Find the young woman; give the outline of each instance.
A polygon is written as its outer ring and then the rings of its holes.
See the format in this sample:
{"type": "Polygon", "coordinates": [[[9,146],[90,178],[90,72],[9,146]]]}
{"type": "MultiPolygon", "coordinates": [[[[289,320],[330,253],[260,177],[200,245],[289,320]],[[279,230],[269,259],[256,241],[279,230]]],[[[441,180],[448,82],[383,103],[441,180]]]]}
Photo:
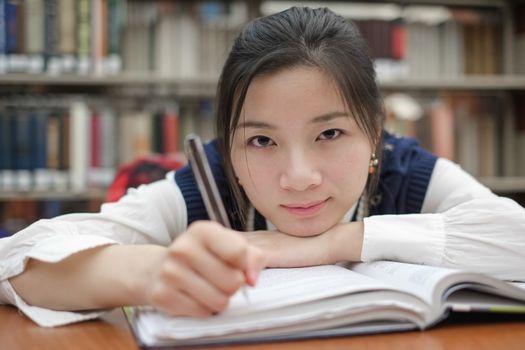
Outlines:
{"type": "Polygon", "coordinates": [[[231,295],[244,284],[254,285],[261,268],[331,264],[341,261],[366,261],[385,259],[482,271],[504,279],[525,280],[525,210],[512,200],[496,196],[450,161],[439,159],[420,148],[413,140],[396,138],[382,131],[383,113],[372,61],[368,56],[365,43],[352,23],[326,9],[292,8],[287,11],[252,21],[240,33],[224,66],[217,92],[217,140],[205,146],[235,230],[229,230],[206,220],[207,216],[190,168],[171,173],[163,180],[132,190],[117,203],[104,205],[100,213],[67,215],[37,222],[14,236],[0,241],[0,301],[15,305],[40,325],[51,326],[97,317],[97,310],[128,304],[149,304],[169,314],[203,317],[224,310],[231,295]]]}

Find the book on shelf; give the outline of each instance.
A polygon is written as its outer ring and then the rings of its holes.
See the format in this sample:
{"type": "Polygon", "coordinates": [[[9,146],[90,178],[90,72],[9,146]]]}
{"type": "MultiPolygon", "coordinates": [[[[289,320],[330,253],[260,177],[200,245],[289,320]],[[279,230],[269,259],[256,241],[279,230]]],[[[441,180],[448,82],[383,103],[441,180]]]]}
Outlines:
{"type": "Polygon", "coordinates": [[[299,268],[267,269],[262,272],[256,286],[247,290],[247,299],[239,292],[234,295],[225,311],[206,319],[186,317],[170,317],[149,307],[125,307],[124,311],[138,343],[146,347],[208,345],[259,342],[413,330],[430,328],[447,318],[453,312],[494,312],[523,313],[525,318],[525,283],[508,283],[483,274],[444,268],[385,261],[343,266],[329,265],[299,268]]]}
{"type": "MultiPolygon", "coordinates": [[[[436,95],[404,94],[395,93],[387,95],[384,99],[387,112],[385,126],[388,130],[402,136],[415,137],[423,147],[429,150],[438,156],[452,160],[462,166],[464,170],[474,176],[485,177],[512,176],[504,169],[504,135],[503,130],[511,120],[505,119],[502,96],[486,94],[480,95],[465,93],[442,93],[436,95]],[[417,118],[409,117],[414,112],[420,108],[422,116],[417,118]],[[399,99],[398,96],[407,96],[399,99]],[[395,108],[399,110],[396,115],[395,108]],[[401,116],[406,113],[406,117],[401,116]]],[[[519,138],[520,128],[512,127],[510,132],[513,138],[519,138]]],[[[520,153],[518,148],[506,151],[513,158],[520,153]]],[[[517,113],[517,119],[522,119],[517,113]]]]}
{"type": "MultiPolygon", "coordinates": [[[[361,33],[369,45],[379,79],[387,79],[459,77],[467,75],[492,75],[501,73],[501,48],[502,22],[500,13],[496,10],[472,9],[437,6],[413,6],[409,5],[386,18],[384,14],[378,12],[375,19],[372,12],[368,15],[369,19],[356,19],[355,21],[361,33]]],[[[349,13],[351,19],[353,14],[349,13]]]]}
{"type": "Polygon", "coordinates": [[[194,2],[160,1],[96,0],[32,0],[22,1],[0,0],[0,73],[45,73],[53,75],[71,74],[103,76],[119,74],[123,72],[154,72],[161,76],[173,76],[185,78],[199,76],[217,76],[240,24],[248,22],[247,2],[237,1],[227,4],[202,1],[194,2]]]}
{"type": "Polygon", "coordinates": [[[525,74],[525,4],[520,4],[516,6],[514,14],[515,15],[514,22],[516,24],[514,42],[514,62],[515,66],[514,72],[518,74],[525,74]]]}
{"type": "Polygon", "coordinates": [[[520,93],[515,98],[515,109],[516,117],[515,121],[516,125],[516,144],[514,148],[515,157],[512,157],[516,167],[516,175],[518,176],[525,177],[525,114],[525,93],[520,93]]]}
{"type": "Polygon", "coordinates": [[[14,159],[13,161],[14,153],[13,143],[11,140],[13,136],[12,133],[12,126],[11,115],[12,114],[5,110],[0,113],[0,189],[11,187],[14,180],[13,170],[14,168],[14,159]]]}
{"type": "Polygon", "coordinates": [[[80,74],[99,74],[113,75],[121,72],[121,33],[124,23],[127,0],[30,0],[22,1],[0,0],[0,73],[48,73],[54,75],[75,73],[80,74]]]}

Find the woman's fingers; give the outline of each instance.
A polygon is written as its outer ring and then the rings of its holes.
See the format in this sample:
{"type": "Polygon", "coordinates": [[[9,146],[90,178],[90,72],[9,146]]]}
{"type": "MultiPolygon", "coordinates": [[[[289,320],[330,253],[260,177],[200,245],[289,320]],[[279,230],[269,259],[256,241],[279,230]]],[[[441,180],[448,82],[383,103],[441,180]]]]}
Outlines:
{"type": "Polygon", "coordinates": [[[218,289],[228,295],[235,293],[240,286],[244,284],[244,274],[238,269],[232,267],[201,246],[194,247],[190,250],[185,244],[181,244],[170,249],[170,256],[172,260],[190,266],[193,271],[204,279],[208,281],[218,289]]]}
{"type": "Polygon", "coordinates": [[[151,304],[163,312],[171,315],[199,317],[202,318],[212,316],[213,311],[199,303],[191,296],[175,288],[166,288],[166,285],[162,284],[152,286],[151,299],[151,304]]]}
{"type": "Polygon", "coordinates": [[[178,290],[190,297],[199,304],[203,306],[212,313],[222,311],[227,307],[229,300],[229,295],[221,290],[197,273],[189,266],[183,263],[172,261],[168,261],[163,268],[161,276],[167,288],[178,290]]]}
{"type": "Polygon", "coordinates": [[[238,232],[223,227],[217,223],[209,222],[200,222],[191,225],[186,233],[179,237],[168,249],[168,253],[157,274],[150,292],[152,305],[170,314],[204,317],[224,310],[228,305],[230,296],[234,294],[243,284],[255,285],[259,272],[265,267],[266,259],[262,250],[249,244],[245,237],[238,232]]]}

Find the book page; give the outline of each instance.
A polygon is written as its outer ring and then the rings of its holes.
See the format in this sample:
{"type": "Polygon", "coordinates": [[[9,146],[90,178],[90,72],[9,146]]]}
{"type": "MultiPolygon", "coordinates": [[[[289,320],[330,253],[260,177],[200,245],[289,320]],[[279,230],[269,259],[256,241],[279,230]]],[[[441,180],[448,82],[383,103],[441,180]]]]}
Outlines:
{"type": "Polygon", "coordinates": [[[434,292],[439,283],[448,276],[455,274],[458,271],[449,269],[429,266],[386,261],[375,261],[377,262],[355,264],[351,267],[353,271],[384,281],[401,290],[408,292],[417,296],[430,305],[433,305],[434,292]]]}
{"type": "Polygon", "coordinates": [[[298,268],[273,268],[262,271],[256,286],[252,288],[247,287],[248,301],[239,290],[230,301],[230,305],[223,315],[232,315],[250,313],[257,311],[281,307],[344,294],[373,290],[387,289],[391,288],[388,284],[335,265],[318,266],[298,268]]]}
{"type": "Polygon", "coordinates": [[[447,299],[449,294],[465,288],[525,301],[525,295],[522,283],[509,283],[484,274],[473,272],[429,266],[387,261],[378,261],[376,262],[356,264],[350,267],[355,271],[390,284],[396,288],[419,297],[431,306],[434,316],[440,314],[445,306],[443,302],[447,299]]]}
{"type": "Polygon", "coordinates": [[[334,324],[343,324],[365,320],[389,319],[397,322],[410,320],[421,326],[428,310],[425,304],[409,294],[401,293],[382,282],[335,265],[325,265],[312,267],[280,269],[268,269],[263,271],[256,287],[247,289],[248,299],[240,291],[233,296],[226,311],[210,318],[200,319],[185,317],[170,317],[148,309],[143,310],[138,320],[139,328],[145,337],[176,338],[180,339],[207,336],[218,336],[240,332],[251,332],[261,330],[301,327],[310,327],[314,329],[334,324]]]}

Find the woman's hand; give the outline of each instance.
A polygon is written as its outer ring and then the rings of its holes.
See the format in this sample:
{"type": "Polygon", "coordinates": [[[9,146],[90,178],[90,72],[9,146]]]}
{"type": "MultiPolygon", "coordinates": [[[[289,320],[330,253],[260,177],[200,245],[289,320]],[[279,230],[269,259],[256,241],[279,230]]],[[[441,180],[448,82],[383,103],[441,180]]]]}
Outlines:
{"type": "Polygon", "coordinates": [[[185,233],[176,239],[172,245],[168,248],[157,270],[153,275],[149,285],[145,286],[147,302],[164,312],[173,315],[205,317],[221,311],[227,307],[230,298],[243,284],[255,285],[259,272],[266,266],[266,258],[262,251],[248,242],[243,234],[226,228],[216,223],[203,221],[191,225],[185,233]]]}
{"type": "Polygon", "coordinates": [[[249,242],[263,250],[268,258],[267,266],[272,267],[291,267],[310,266],[328,264],[333,264],[342,261],[360,261],[363,236],[363,222],[352,222],[337,225],[325,232],[315,236],[305,237],[294,236],[276,231],[258,231],[245,234],[249,242]]]}

